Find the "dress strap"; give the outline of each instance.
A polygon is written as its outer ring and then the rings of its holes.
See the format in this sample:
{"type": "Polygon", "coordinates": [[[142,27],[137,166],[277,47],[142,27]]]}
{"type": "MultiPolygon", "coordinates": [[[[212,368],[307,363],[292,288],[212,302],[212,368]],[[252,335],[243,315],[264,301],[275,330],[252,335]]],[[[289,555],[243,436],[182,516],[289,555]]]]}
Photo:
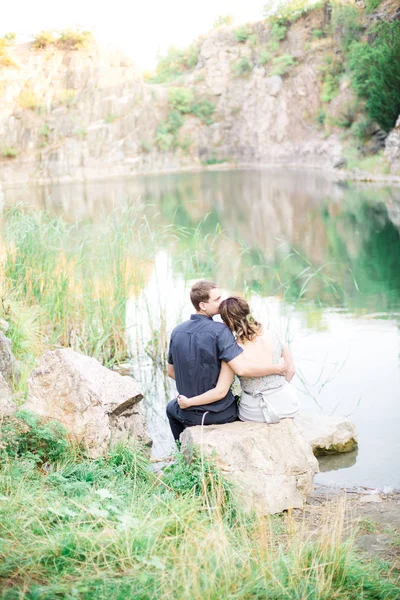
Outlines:
{"type": "Polygon", "coordinates": [[[251,395],[255,398],[258,398],[260,402],[260,406],[262,410],[266,423],[276,423],[280,422],[280,418],[271,405],[267,398],[266,394],[261,390],[257,390],[251,395]]]}

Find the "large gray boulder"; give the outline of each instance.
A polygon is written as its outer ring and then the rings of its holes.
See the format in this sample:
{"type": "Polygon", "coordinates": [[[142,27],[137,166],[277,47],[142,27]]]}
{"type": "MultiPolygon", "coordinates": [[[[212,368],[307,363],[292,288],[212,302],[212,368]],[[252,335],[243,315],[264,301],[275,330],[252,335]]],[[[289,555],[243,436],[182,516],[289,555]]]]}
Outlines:
{"type": "Polygon", "coordinates": [[[32,372],[28,382],[28,398],[23,408],[44,417],[55,419],[64,425],[72,439],[85,445],[90,456],[95,458],[106,453],[110,443],[125,437],[129,437],[151,446],[151,440],[146,431],[144,408],[138,403],[142,400],[143,395],[136,381],[130,377],[124,377],[102,366],[97,360],[80,354],[70,349],[61,349],[47,352],[43,355],[37,368],[32,372]]]}
{"type": "Polygon", "coordinates": [[[15,412],[16,408],[15,404],[12,400],[12,393],[10,388],[4,378],[0,372],[0,418],[11,414],[15,412]]]}
{"type": "Polygon", "coordinates": [[[2,330],[0,332],[0,372],[7,383],[11,385],[14,379],[17,375],[17,367],[16,360],[12,352],[10,339],[6,337],[2,330]]]}
{"type": "Polygon", "coordinates": [[[312,447],[315,456],[320,456],[345,453],[351,452],[357,448],[357,437],[354,424],[344,418],[328,416],[310,416],[298,415],[294,418],[294,422],[300,432],[312,447]]]}
{"type": "Polygon", "coordinates": [[[264,423],[238,422],[220,425],[188,427],[180,436],[182,453],[189,456],[195,444],[204,455],[209,456],[215,453],[217,463],[228,480],[233,482],[244,507],[253,508],[260,514],[269,514],[278,513],[290,508],[302,508],[313,488],[313,477],[319,470],[318,463],[309,444],[300,433],[292,419],[284,419],[279,423],[270,426],[264,423]]]}

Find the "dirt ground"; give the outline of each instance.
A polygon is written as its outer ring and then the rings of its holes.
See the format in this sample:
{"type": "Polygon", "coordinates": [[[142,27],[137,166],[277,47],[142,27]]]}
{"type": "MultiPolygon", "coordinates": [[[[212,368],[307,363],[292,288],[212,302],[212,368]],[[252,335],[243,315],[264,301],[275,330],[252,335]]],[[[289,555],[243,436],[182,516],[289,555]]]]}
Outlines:
{"type": "Polygon", "coordinates": [[[374,490],[356,491],[324,486],[317,486],[308,501],[303,510],[293,511],[296,522],[303,522],[310,533],[316,532],[327,526],[337,527],[339,522],[343,522],[343,534],[344,538],[355,532],[355,547],[360,553],[369,558],[374,558],[386,561],[390,565],[394,572],[400,572],[400,491],[388,493],[378,493],[374,490]],[[344,519],[339,517],[344,514],[344,519]]]}

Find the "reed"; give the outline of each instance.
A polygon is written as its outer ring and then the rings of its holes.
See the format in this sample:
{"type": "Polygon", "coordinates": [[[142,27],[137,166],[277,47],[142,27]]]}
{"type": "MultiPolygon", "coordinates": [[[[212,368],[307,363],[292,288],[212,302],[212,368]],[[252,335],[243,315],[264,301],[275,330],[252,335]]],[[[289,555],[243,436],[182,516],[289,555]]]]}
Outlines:
{"type": "Polygon", "coordinates": [[[32,213],[21,207],[7,211],[5,215],[3,231],[3,246],[1,266],[4,284],[2,289],[3,309],[11,324],[10,335],[16,355],[24,359],[29,345],[36,356],[43,347],[68,346],[97,358],[107,366],[126,357],[126,298],[137,295],[146,280],[149,265],[163,237],[163,231],[157,238],[150,232],[148,223],[139,209],[126,209],[122,211],[115,211],[104,220],[100,227],[87,224],[68,225],[61,219],[52,218],[44,211],[32,213]],[[25,315],[25,327],[21,327],[21,315],[25,315]]]}

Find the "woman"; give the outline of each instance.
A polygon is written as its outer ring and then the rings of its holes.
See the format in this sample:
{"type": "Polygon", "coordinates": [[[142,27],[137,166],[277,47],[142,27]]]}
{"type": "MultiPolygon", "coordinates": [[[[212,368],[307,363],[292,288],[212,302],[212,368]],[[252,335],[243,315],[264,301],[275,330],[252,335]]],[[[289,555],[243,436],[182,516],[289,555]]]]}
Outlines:
{"type": "MultiPolygon", "coordinates": [[[[239,377],[242,390],[241,400],[239,406],[239,419],[243,421],[252,421],[272,423],[276,423],[282,418],[294,417],[299,408],[299,403],[295,389],[289,384],[295,373],[294,363],[288,346],[282,344],[275,332],[266,329],[251,316],[248,303],[240,297],[229,297],[220,304],[220,314],[222,319],[235,335],[238,343],[243,349],[249,359],[257,362],[276,363],[280,357],[284,358],[288,366],[286,377],[275,375],[260,377],[239,377]]],[[[178,395],[178,403],[182,409],[214,402],[226,395],[232,383],[234,374],[227,363],[222,362],[220,375],[216,387],[203,394],[190,398],[182,395],[178,395]]]]}

